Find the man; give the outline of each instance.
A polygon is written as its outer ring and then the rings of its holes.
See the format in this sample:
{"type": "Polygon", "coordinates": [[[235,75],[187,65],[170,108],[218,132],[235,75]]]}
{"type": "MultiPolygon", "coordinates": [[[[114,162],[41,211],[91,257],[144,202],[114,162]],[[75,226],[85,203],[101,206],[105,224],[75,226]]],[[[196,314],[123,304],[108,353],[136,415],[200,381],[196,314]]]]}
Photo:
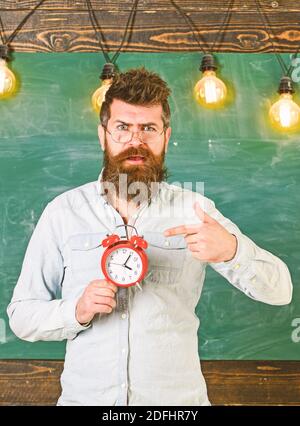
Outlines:
{"type": "Polygon", "coordinates": [[[210,405],[198,355],[197,331],[200,323],[194,311],[202,290],[206,265],[209,264],[233,285],[253,299],[273,305],[282,305],[290,303],[292,295],[291,277],[286,266],[279,258],[260,248],[217,210],[212,201],[197,193],[166,183],[166,171],[164,160],[171,134],[168,98],[170,92],[166,84],[159,76],[144,69],[135,69],[119,75],[108,91],[100,115],[99,137],[104,154],[104,167],[98,180],[62,194],[47,205],[30,240],[19,279],[8,312],[11,328],[19,338],[30,341],[67,339],[65,363],[61,380],[62,392],[57,405],[210,405]],[[133,232],[133,225],[149,244],[146,251],[149,261],[148,273],[141,284],[142,292],[135,286],[123,290],[122,303],[117,305],[120,292],[115,285],[105,280],[99,265],[104,249],[100,244],[107,234],[117,233],[124,237],[124,224],[128,225],[127,232],[133,232]]]}

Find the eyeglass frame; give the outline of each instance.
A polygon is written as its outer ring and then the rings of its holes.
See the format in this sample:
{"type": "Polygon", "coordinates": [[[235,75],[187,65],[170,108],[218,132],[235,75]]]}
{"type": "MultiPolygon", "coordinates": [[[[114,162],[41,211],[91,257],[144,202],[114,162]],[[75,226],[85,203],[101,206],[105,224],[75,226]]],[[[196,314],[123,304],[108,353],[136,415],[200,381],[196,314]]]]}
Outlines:
{"type": "MultiPolygon", "coordinates": [[[[124,145],[131,142],[135,133],[139,133],[143,130],[136,131],[138,132],[129,131],[131,134],[132,135],[129,141],[125,142],[119,142],[115,140],[112,136],[112,134],[108,129],[106,125],[102,124],[101,124],[103,128],[104,128],[107,133],[109,133],[113,141],[114,142],[121,145],[124,145]]],[[[164,124],[163,130],[157,135],[160,136],[166,132],[167,128],[164,124]]],[[[146,144],[148,143],[144,142],[139,138],[139,139],[142,143],[146,143],[146,144]]]]}

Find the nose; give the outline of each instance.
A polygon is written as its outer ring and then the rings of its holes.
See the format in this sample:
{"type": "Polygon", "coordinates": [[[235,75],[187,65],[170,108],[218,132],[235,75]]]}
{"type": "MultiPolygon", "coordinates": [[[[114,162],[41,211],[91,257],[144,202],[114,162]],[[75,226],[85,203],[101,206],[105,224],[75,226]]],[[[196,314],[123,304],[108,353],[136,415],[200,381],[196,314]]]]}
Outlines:
{"type": "Polygon", "coordinates": [[[135,146],[139,146],[139,145],[143,144],[143,143],[140,137],[140,132],[138,131],[136,132],[132,132],[132,138],[130,142],[129,141],[129,145],[135,146]]]}

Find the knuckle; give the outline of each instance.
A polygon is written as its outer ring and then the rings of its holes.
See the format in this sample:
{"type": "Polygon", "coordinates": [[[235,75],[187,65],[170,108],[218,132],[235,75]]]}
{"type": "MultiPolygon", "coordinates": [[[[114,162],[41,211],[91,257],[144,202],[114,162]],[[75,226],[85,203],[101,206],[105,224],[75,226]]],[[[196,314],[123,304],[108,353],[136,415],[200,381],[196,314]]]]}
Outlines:
{"type": "Polygon", "coordinates": [[[106,313],[108,313],[112,312],[112,308],[109,306],[105,305],[104,308],[106,313]]]}
{"type": "Polygon", "coordinates": [[[111,297],[107,296],[103,296],[101,300],[101,304],[102,303],[106,304],[110,306],[113,304],[114,299],[111,297]]]}
{"type": "Polygon", "coordinates": [[[106,292],[105,290],[104,295],[110,297],[114,297],[114,292],[110,289],[106,289],[106,292]]]}
{"type": "Polygon", "coordinates": [[[93,287],[94,286],[98,286],[99,284],[99,280],[95,280],[97,279],[93,280],[89,283],[89,286],[93,287]]]}

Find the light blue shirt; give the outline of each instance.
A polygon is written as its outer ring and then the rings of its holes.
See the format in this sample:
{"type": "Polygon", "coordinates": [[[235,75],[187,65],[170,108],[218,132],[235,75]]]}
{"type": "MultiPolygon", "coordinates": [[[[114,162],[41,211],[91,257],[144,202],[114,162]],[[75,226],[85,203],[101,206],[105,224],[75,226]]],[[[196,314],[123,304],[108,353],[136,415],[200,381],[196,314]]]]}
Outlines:
{"type": "MultiPolygon", "coordinates": [[[[219,212],[212,201],[197,193],[164,183],[149,205],[144,203],[129,221],[148,242],[149,270],[141,285],[142,291],[135,287],[130,287],[127,292],[127,306],[110,314],[96,315],[90,325],[86,327],[79,324],[75,316],[75,309],[78,299],[91,280],[104,278],[99,264],[103,251],[101,242],[108,234],[115,233],[116,226],[124,224],[121,216],[101,195],[100,179],[61,194],[47,205],[34,231],[28,246],[19,278],[7,310],[11,329],[19,338],[32,342],[40,340],[67,340],[64,370],[61,377],[62,392],[57,405],[209,405],[205,380],[202,374],[198,351],[198,336],[199,320],[194,312],[201,294],[207,264],[194,258],[188,249],[183,236],[164,237],[163,231],[172,226],[200,222],[193,209],[194,200],[198,200],[207,213],[237,237],[238,249],[233,261],[209,264],[233,285],[252,299],[273,305],[282,305],[290,303],[292,295],[292,285],[288,268],[279,258],[259,247],[239,230],[237,226],[219,212]]],[[[118,234],[122,234],[122,228],[118,228],[118,234]]]]}

